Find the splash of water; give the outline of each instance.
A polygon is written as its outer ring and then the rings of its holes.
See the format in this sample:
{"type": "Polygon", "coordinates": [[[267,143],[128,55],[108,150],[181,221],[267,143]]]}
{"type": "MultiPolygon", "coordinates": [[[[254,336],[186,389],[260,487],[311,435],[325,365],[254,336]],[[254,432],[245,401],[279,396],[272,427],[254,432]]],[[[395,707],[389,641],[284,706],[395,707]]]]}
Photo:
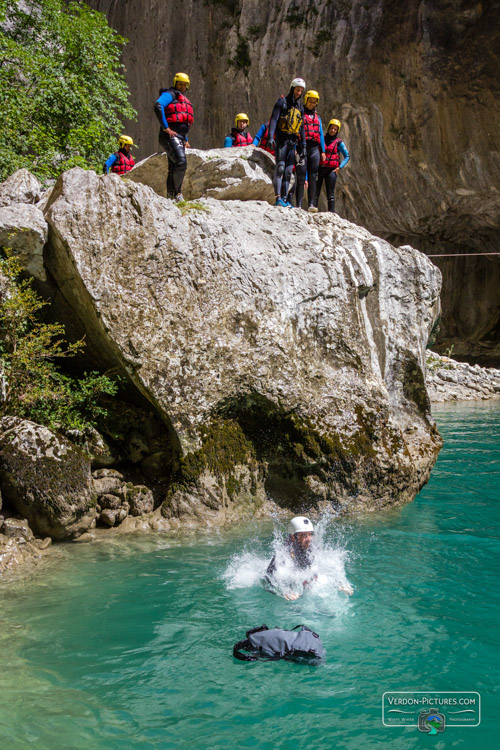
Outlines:
{"type": "Polygon", "coordinates": [[[280,596],[308,594],[325,600],[341,592],[352,593],[352,587],[348,579],[345,567],[348,560],[348,553],[332,526],[332,515],[324,513],[315,524],[315,532],[310,549],[312,564],[307,570],[297,568],[289,554],[284,543],[288,534],[279,522],[275,522],[271,544],[266,548],[259,539],[248,540],[245,550],[232,556],[222,576],[228,590],[266,586],[265,575],[272,556],[276,556],[276,570],[273,576],[273,592],[280,596]],[[307,579],[307,586],[303,585],[307,579]]]}

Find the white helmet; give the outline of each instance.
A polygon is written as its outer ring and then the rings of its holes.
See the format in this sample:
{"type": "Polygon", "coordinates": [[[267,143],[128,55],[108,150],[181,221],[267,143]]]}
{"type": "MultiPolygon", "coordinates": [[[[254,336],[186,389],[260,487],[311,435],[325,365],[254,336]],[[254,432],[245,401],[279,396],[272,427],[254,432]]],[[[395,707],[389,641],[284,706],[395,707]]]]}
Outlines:
{"type": "Polygon", "coordinates": [[[297,77],[292,80],[290,86],[292,88],[294,88],[298,86],[303,87],[305,91],[306,85],[304,79],[297,77]]]}
{"type": "Polygon", "coordinates": [[[294,534],[302,532],[314,532],[313,524],[307,517],[299,516],[292,519],[289,524],[289,533],[294,534]]]}

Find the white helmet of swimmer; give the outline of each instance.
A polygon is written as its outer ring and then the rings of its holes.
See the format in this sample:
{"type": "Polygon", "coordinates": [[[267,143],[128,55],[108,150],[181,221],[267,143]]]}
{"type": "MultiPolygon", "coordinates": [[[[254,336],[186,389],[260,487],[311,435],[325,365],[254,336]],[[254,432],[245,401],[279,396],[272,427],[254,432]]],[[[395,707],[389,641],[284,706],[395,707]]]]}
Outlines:
{"type": "Polygon", "coordinates": [[[292,519],[289,524],[289,534],[295,534],[301,532],[314,532],[314,528],[312,523],[307,517],[301,516],[297,516],[292,519]]]}

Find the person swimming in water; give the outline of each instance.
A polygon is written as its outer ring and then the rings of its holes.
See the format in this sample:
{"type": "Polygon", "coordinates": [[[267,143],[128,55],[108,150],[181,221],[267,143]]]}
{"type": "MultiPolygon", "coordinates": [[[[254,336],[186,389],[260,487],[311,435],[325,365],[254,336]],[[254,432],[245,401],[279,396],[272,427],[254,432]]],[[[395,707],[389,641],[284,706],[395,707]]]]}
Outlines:
{"type": "MultiPolygon", "coordinates": [[[[317,575],[311,573],[311,568],[313,561],[312,553],[310,549],[313,538],[314,528],[312,522],[306,516],[296,516],[289,523],[289,534],[284,544],[283,554],[275,554],[268,566],[264,580],[272,593],[278,593],[276,575],[279,569],[281,561],[285,562],[289,557],[292,561],[295,569],[304,571],[307,577],[301,582],[304,589],[317,579],[317,575]]],[[[295,601],[303,594],[292,591],[288,591],[282,594],[285,599],[295,601]]],[[[350,595],[354,592],[350,586],[340,586],[339,589],[350,595]]]]}

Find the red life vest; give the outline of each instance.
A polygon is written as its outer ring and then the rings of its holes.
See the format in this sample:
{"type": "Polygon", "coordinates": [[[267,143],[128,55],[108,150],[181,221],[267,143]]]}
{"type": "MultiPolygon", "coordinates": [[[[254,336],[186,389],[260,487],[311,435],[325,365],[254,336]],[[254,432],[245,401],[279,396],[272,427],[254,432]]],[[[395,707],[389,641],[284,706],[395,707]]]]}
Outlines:
{"type": "Polygon", "coordinates": [[[117,160],[113,165],[110,170],[112,172],[118,174],[124,174],[129,171],[133,168],[135,164],[135,160],[131,154],[128,155],[120,151],[119,151],[115,153],[117,160]]]}
{"type": "Polygon", "coordinates": [[[173,95],[174,99],[164,108],[165,116],[167,122],[185,123],[190,127],[194,120],[193,111],[193,107],[188,98],[174,89],[170,89],[169,92],[173,95]]]}
{"type": "Polygon", "coordinates": [[[304,116],[304,120],[305,136],[306,141],[313,141],[319,144],[321,143],[320,132],[320,121],[318,116],[315,111],[311,114],[308,113],[308,110],[305,110],[304,116]]]}
{"type": "Polygon", "coordinates": [[[259,147],[264,150],[265,150],[270,153],[271,153],[274,157],[275,153],[274,149],[269,147],[268,145],[269,127],[269,123],[266,127],[265,131],[260,141],[259,147]]]}
{"type": "Polygon", "coordinates": [[[341,138],[334,139],[328,146],[325,142],[325,150],[326,160],[320,165],[324,168],[334,169],[340,166],[340,157],[338,153],[338,146],[341,141],[341,138]]]}
{"type": "Polygon", "coordinates": [[[245,133],[239,132],[237,128],[233,128],[231,132],[231,136],[233,140],[232,147],[241,147],[246,146],[251,144],[253,140],[249,132],[243,132],[245,133]]]}

